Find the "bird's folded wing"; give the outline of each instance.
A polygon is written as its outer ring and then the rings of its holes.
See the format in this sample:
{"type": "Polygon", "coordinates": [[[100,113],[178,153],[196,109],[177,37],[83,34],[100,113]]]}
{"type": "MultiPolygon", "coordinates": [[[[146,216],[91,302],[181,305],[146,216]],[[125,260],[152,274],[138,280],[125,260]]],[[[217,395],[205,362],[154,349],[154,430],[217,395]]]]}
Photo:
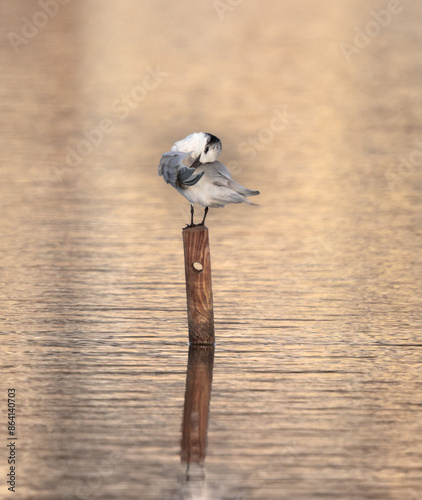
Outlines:
{"type": "Polygon", "coordinates": [[[225,166],[225,165],[218,161],[216,161],[212,163],[212,169],[218,174],[224,178],[231,179],[231,177],[230,173],[226,167],[225,166]]]}
{"type": "Polygon", "coordinates": [[[158,173],[163,176],[165,182],[170,184],[174,187],[186,187],[194,185],[200,180],[204,173],[195,174],[195,169],[187,167],[183,164],[184,158],[192,153],[168,152],[163,154],[159,164],[158,173]]]}

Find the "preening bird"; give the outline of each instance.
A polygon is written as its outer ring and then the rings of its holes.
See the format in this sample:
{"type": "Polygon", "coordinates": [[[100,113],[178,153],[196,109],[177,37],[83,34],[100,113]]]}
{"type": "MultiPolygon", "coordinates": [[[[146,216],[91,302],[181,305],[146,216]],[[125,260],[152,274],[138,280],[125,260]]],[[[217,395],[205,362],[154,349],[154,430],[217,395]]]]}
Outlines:
{"type": "Polygon", "coordinates": [[[233,180],[227,168],[217,159],[223,149],[220,139],[209,133],[198,132],[189,135],[185,138],[175,143],[169,152],[164,153],[161,158],[158,169],[159,176],[163,176],[166,183],[170,184],[191,203],[191,223],[189,227],[195,226],[193,219],[195,203],[204,207],[204,215],[200,225],[204,225],[206,216],[209,208],[222,207],[230,203],[245,203],[256,206],[246,197],[259,195],[259,191],[247,189],[233,180]]]}

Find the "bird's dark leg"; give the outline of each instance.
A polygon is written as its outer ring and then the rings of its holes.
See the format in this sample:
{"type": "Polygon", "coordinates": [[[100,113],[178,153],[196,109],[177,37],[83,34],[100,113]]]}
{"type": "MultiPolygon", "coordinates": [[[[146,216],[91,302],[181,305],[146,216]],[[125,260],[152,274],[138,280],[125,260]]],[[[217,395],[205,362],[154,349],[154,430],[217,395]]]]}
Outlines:
{"type": "Polygon", "coordinates": [[[186,227],[184,229],[195,227],[194,220],[193,221],[194,215],[194,208],[192,204],[191,203],[191,207],[190,211],[191,215],[191,219],[190,224],[186,224],[186,227]]]}
{"type": "Polygon", "coordinates": [[[191,222],[190,227],[193,227],[194,225],[193,219],[194,213],[194,208],[192,204],[191,205],[191,211],[190,209],[191,215],[191,222]]]}
{"type": "Polygon", "coordinates": [[[205,207],[203,220],[201,222],[199,225],[203,226],[205,224],[205,220],[208,212],[208,207],[205,207]]]}

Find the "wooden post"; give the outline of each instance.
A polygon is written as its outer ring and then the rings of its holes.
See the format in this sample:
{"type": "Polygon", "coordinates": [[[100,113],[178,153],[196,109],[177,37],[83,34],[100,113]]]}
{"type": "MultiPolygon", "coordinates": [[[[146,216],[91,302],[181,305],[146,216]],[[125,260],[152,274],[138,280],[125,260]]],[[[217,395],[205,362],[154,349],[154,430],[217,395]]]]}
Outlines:
{"type": "Polygon", "coordinates": [[[214,352],[214,345],[190,345],[189,351],[183,419],[182,429],[181,452],[181,461],[190,464],[203,464],[205,460],[207,443],[207,435],[213,370],[214,352]]]}
{"type": "Polygon", "coordinates": [[[189,333],[189,340],[190,344],[214,344],[215,340],[214,333],[213,300],[212,294],[210,252],[209,247],[208,228],[204,226],[186,227],[183,232],[187,302],[189,333]]]}

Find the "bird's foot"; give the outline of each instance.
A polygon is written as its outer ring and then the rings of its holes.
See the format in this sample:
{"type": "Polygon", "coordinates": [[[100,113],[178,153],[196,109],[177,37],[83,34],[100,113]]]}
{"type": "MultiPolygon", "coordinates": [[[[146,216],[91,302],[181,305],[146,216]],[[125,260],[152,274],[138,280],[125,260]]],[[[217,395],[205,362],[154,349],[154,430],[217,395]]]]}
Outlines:
{"type": "Polygon", "coordinates": [[[187,225],[183,228],[182,229],[184,230],[190,228],[201,227],[205,227],[205,223],[203,222],[201,222],[197,224],[185,224],[187,225]]]}

